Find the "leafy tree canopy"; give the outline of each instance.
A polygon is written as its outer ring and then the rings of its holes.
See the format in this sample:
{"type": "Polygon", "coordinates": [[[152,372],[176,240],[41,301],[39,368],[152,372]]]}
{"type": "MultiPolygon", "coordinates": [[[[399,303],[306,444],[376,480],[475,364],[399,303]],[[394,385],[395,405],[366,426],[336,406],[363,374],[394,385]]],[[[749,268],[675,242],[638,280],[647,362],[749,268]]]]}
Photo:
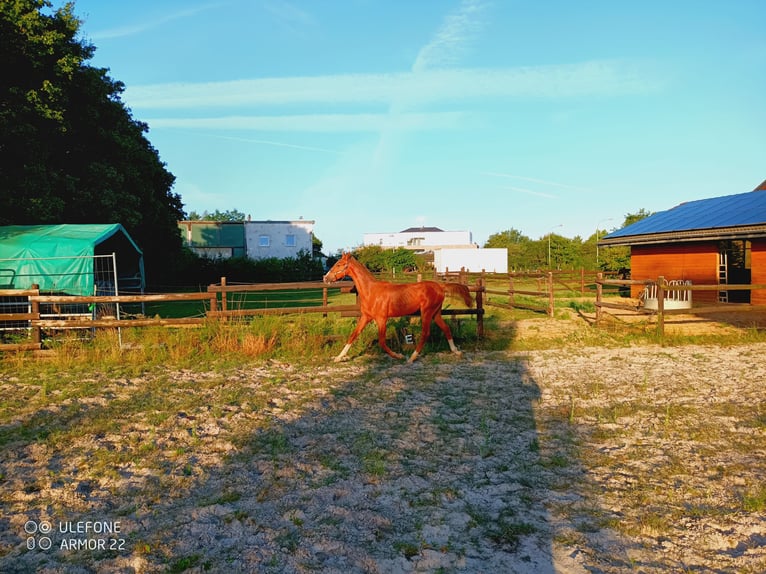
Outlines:
{"type": "Polygon", "coordinates": [[[197,211],[189,212],[188,219],[192,221],[208,221],[231,222],[244,222],[247,216],[242,212],[235,209],[223,211],[223,212],[217,209],[212,213],[205,211],[200,215],[197,211]]]}
{"type": "MultiPolygon", "coordinates": [[[[553,232],[535,240],[528,237],[516,229],[512,228],[492,234],[484,244],[484,248],[507,248],[509,270],[571,269],[584,268],[593,270],[616,271],[630,267],[630,248],[621,246],[607,247],[598,249],[596,243],[605,234],[605,230],[596,230],[586,241],[580,237],[568,238],[553,232]]],[[[652,213],[642,208],[634,213],[626,214],[623,227],[652,215],[652,213]]]]}
{"type": "Polygon", "coordinates": [[[643,208],[641,208],[638,212],[626,214],[623,224],[621,228],[627,227],[627,226],[653,215],[653,212],[648,211],[643,208]]]}
{"type": "Polygon", "coordinates": [[[150,280],[173,271],[169,261],[174,261],[182,248],[176,222],[184,216],[180,196],[171,192],[174,179],[144,135],[148,130],[146,125],[133,119],[130,112],[120,99],[125,86],[107,75],[108,70],[86,65],[96,48],[77,37],[80,25],[71,2],[54,11],[49,0],[2,0],[0,4],[0,59],[3,63],[0,99],[0,224],[122,223],[144,251],[147,274],[150,280]]]}
{"type": "Polygon", "coordinates": [[[388,272],[393,271],[397,272],[406,271],[411,271],[419,269],[418,259],[413,251],[404,248],[386,249],[376,245],[371,246],[363,246],[354,250],[354,256],[371,271],[375,273],[380,272],[388,272]]]}

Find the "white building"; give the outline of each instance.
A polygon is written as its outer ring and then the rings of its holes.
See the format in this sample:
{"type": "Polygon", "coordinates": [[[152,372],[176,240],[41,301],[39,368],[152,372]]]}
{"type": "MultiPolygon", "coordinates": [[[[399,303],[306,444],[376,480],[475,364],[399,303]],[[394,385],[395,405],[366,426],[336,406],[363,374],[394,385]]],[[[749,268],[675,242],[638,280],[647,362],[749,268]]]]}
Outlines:
{"type": "Polygon", "coordinates": [[[434,252],[434,267],[437,273],[454,272],[463,270],[467,272],[478,273],[484,272],[491,273],[508,273],[508,261],[507,248],[483,248],[474,250],[458,249],[441,249],[434,252]]]}
{"type": "Polygon", "coordinates": [[[415,227],[406,229],[397,233],[367,233],[363,235],[363,245],[368,246],[376,245],[385,248],[403,248],[421,251],[433,251],[446,248],[474,249],[478,247],[472,241],[472,235],[470,231],[444,231],[435,227],[415,227]]]}
{"type": "Polygon", "coordinates": [[[313,227],[316,221],[299,219],[294,221],[248,221],[244,222],[245,236],[245,243],[248,257],[252,259],[279,258],[295,257],[302,251],[312,254],[313,227]]]}

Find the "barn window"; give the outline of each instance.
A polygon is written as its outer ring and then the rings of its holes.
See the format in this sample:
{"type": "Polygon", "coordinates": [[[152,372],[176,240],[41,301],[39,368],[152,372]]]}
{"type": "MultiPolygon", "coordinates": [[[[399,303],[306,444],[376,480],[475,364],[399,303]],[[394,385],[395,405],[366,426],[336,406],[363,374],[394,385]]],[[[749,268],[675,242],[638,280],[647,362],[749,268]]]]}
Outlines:
{"type": "Polygon", "coordinates": [[[258,243],[259,247],[269,247],[270,245],[270,237],[267,235],[261,235],[260,234],[258,243]]]}
{"type": "Polygon", "coordinates": [[[285,245],[288,247],[295,247],[296,245],[296,236],[293,234],[287,234],[285,238],[285,245]]]}

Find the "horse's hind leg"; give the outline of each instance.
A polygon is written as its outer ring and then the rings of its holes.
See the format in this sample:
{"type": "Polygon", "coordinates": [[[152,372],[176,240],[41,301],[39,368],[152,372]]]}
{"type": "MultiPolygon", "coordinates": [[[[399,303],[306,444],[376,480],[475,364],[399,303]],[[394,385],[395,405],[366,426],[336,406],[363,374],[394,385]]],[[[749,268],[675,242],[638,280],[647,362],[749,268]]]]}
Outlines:
{"type": "Polygon", "coordinates": [[[380,346],[387,354],[393,358],[399,359],[403,358],[403,354],[396,353],[388,347],[385,339],[386,333],[386,319],[374,319],[378,327],[378,341],[380,346]]]}
{"type": "Polygon", "coordinates": [[[434,320],[436,323],[444,333],[447,339],[449,345],[452,352],[458,355],[462,355],[462,353],[456,346],[453,340],[450,328],[444,320],[439,309],[439,311],[434,315],[434,320]]]}
{"type": "Polygon", "coordinates": [[[421,352],[430,334],[430,326],[434,312],[428,309],[421,309],[421,336],[415,350],[408,360],[408,364],[415,361],[421,352]]]}

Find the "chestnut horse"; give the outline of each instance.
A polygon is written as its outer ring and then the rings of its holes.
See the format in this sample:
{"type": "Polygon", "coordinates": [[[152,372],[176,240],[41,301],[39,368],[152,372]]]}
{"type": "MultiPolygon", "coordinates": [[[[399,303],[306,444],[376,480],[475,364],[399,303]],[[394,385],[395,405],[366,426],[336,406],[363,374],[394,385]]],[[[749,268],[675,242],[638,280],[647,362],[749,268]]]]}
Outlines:
{"type": "Polygon", "coordinates": [[[430,332],[430,326],[432,318],[444,333],[453,353],[461,354],[454,343],[450,329],[441,316],[441,308],[446,294],[461,296],[467,306],[472,307],[472,300],[467,286],[455,283],[440,283],[428,281],[406,284],[396,284],[375,279],[371,272],[349,253],[344,253],[340,260],[332,267],[324,277],[324,282],[329,283],[350,276],[354,281],[360,302],[361,317],[342,351],[334,360],[337,362],[343,360],[355,340],[370,321],[374,320],[378,329],[378,342],[382,349],[391,357],[400,359],[404,356],[389,349],[385,339],[387,318],[408,315],[420,311],[422,330],[420,339],[415,350],[407,361],[411,363],[418,357],[430,332]]]}

